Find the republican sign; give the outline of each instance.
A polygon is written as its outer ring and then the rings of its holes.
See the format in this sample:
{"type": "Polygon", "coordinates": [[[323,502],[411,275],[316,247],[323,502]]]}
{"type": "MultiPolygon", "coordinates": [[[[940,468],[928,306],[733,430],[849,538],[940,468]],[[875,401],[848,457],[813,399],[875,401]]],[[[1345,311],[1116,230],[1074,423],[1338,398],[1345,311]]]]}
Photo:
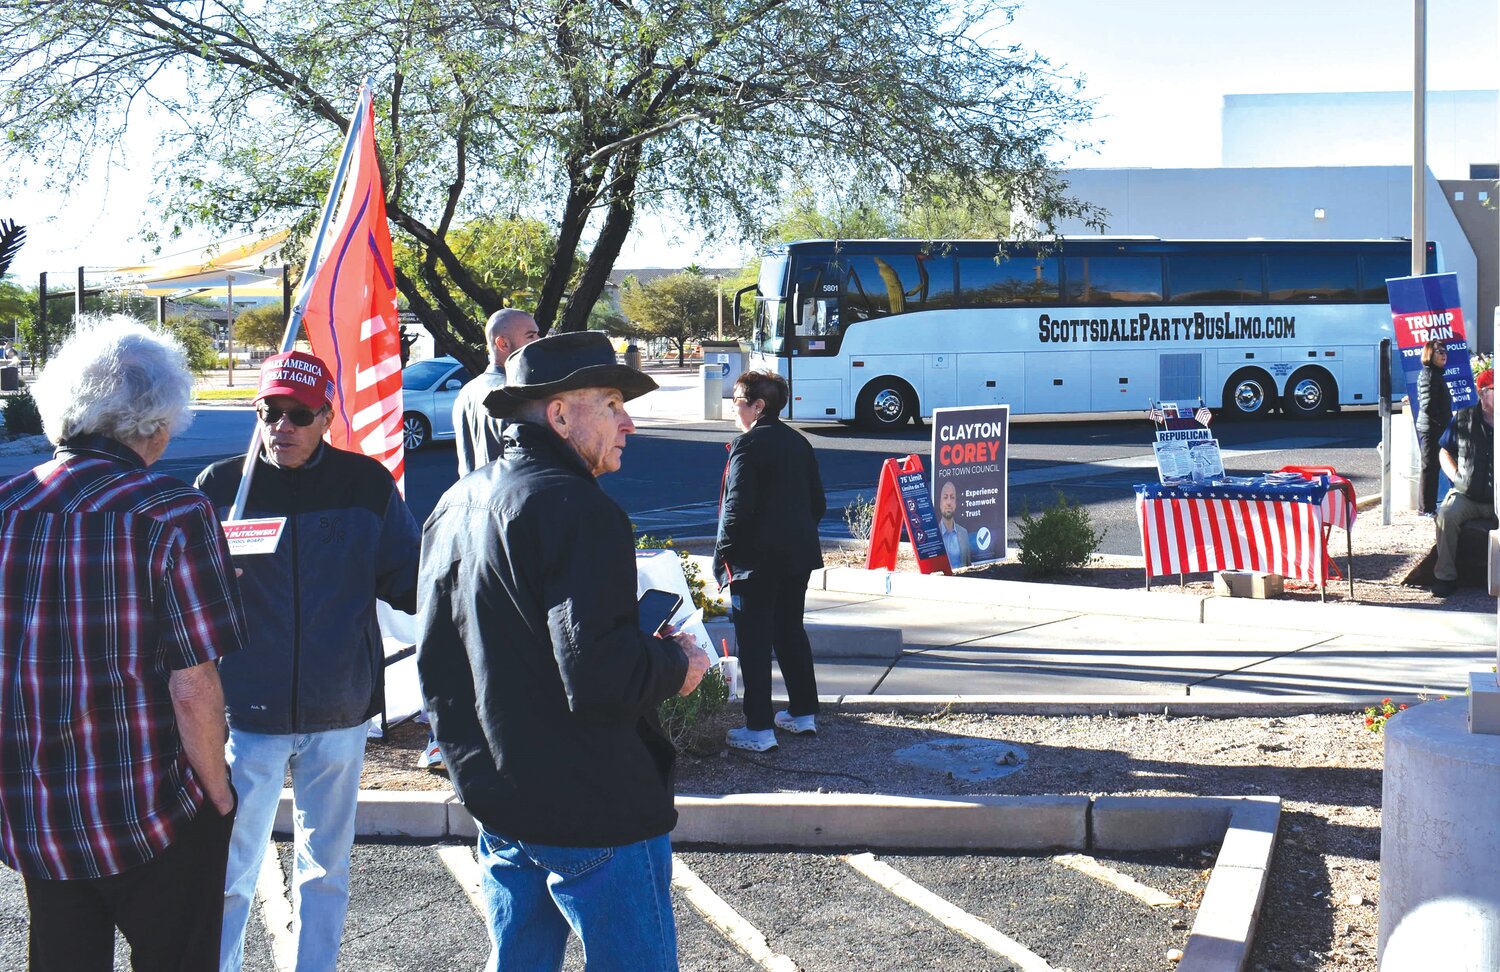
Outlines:
{"type": "Polygon", "coordinates": [[[1422,367],[1421,357],[1424,345],[1431,340],[1443,341],[1449,355],[1444,378],[1449,387],[1453,412],[1477,403],[1456,274],[1443,273],[1386,280],[1397,348],[1408,395],[1408,409],[1415,420],[1419,411],[1417,384],[1422,367]]]}
{"type": "Polygon", "coordinates": [[[935,409],[932,418],[932,471],[933,505],[937,508],[939,532],[953,568],[1004,560],[1007,554],[1008,405],[935,409]]]}

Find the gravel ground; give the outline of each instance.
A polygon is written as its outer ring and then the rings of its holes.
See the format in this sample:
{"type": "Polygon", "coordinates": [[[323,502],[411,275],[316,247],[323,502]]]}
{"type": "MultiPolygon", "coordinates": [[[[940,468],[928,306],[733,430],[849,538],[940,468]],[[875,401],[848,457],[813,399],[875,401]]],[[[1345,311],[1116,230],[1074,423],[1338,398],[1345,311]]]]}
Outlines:
{"type": "MultiPolygon", "coordinates": [[[[1261,970],[1375,969],[1382,750],[1379,737],[1367,733],[1358,714],[1259,719],[1056,717],[870,713],[825,715],[817,739],[790,738],[774,753],[753,755],[715,751],[706,756],[686,756],[679,762],[678,791],[699,793],[813,791],[937,794],[1278,795],[1285,801],[1280,836],[1251,966],[1261,970]],[[903,763],[893,757],[895,751],[922,742],[952,737],[999,739],[1020,747],[1027,757],[1023,769],[1002,779],[974,784],[903,763]]],[[[425,736],[424,726],[397,726],[388,740],[372,743],[366,760],[366,785],[445,787],[443,777],[410,769],[425,736]]],[[[707,730],[711,738],[739,720],[728,712],[707,730]]]]}

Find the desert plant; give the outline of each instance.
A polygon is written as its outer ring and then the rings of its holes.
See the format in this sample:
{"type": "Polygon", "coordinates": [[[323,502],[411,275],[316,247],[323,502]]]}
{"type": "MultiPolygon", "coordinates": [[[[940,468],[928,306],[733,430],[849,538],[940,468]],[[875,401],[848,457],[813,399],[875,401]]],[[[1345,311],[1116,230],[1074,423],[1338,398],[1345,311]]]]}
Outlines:
{"type": "Polygon", "coordinates": [[[665,733],[679,752],[717,752],[719,736],[712,721],[728,702],[728,686],[717,665],[708,669],[698,687],[687,696],[675,696],[661,703],[658,712],[665,733]]]}
{"type": "Polygon", "coordinates": [[[642,534],[637,538],[636,549],[673,549],[681,559],[683,569],[694,606],[703,610],[705,618],[727,615],[727,608],[716,598],[709,596],[707,589],[707,583],[698,565],[687,552],[676,549],[674,540],[669,537],[657,537],[647,534],[642,534]]]}
{"type": "Polygon", "coordinates": [[[1057,503],[1034,517],[1024,507],[1018,537],[1019,561],[1028,575],[1040,577],[1053,576],[1087,566],[1103,538],[1103,534],[1094,530],[1091,516],[1086,507],[1069,504],[1061,492],[1055,492],[1057,503]]]}
{"type": "Polygon", "coordinates": [[[843,517],[850,534],[854,538],[858,540],[869,541],[872,532],[874,512],[874,501],[860,493],[844,508],[843,517]]]}
{"type": "Polygon", "coordinates": [[[36,404],[29,391],[24,389],[19,392],[6,398],[4,404],[5,428],[10,435],[15,436],[40,434],[44,432],[42,421],[36,404]]]}

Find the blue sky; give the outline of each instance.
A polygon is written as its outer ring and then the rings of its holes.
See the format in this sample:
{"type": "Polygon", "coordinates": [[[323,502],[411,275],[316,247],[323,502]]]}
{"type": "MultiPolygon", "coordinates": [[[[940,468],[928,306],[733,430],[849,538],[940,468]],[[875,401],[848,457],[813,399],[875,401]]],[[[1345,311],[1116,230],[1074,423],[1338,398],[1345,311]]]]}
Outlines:
{"type": "MultiPolygon", "coordinates": [[[[1224,94],[1411,89],[1412,0],[1057,0],[1032,0],[1017,11],[1014,23],[996,33],[997,42],[1022,44],[1047,56],[1059,70],[1086,78],[1085,95],[1097,100],[1096,121],[1079,136],[1098,145],[1094,151],[1058,161],[1087,166],[1211,166],[1219,164],[1219,116],[1224,94]]],[[[13,271],[27,278],[44,269],[60,273],[80,263],[91,266],[123,265],[150,257],[145,245],[133,237],[140,219],[152,141],[143,137],[129,146],[130,169],[95,167],[88,180],[63,195],[24,194],[0,204],[0,215],[36,227],[35,239],[22,250],[13,271]]],[[[1500,49],[1495,0],[1428,0],[1428,85],[1432,90],[1494,88],[1500,79],[1500,49]]],[[[622,255],[620,266],[722,265],[741,262],[745,254],[735,247],[703,252],[692,238],[654,220],[644,220],[622,255]]]]}

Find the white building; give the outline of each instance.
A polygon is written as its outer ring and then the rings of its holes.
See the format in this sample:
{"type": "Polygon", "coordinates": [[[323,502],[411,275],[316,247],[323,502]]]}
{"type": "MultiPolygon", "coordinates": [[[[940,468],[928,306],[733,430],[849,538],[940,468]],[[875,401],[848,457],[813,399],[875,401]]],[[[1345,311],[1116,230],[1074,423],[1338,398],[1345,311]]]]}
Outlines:
{"type": "MultiPolygon", "coordinates": [[[[1125,168],[1065,170],[1070,194],[1107,210],[1105,233],[1173,238],[1249,238],[1320,239],[1409,238],[1411,234],[1411,97],[1408,92],[1269,95],[1231,95],[1224,98],[1222,168],[1182,169],[1125,168]]],[[[1497,94],[1490,92],[1432,92],[1429,97],[1429,169],[1426,181],[1426,236],[1440,245],[1445,268],[1458,274],[1461,300],[1473,347],[1493,350],[1500,243],[1494,206],[1497,94]]],[[[1060,234],[1096,233],[1076,219],[1058,224],[1060,234]]]]}

